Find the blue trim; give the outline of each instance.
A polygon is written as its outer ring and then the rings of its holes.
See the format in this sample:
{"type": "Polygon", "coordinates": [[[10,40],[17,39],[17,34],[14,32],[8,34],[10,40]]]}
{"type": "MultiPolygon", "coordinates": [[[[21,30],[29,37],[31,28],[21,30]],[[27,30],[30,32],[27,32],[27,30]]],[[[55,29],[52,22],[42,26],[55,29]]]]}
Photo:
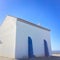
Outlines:
{"type": "Polygon", "coordinates": [[[33,57],[33,46],[31,37],[28,37],[28,54],[29,58],[33,57]]]}
{"type": "Polygon", "coordinates": [[[48,45],[46,40],[44,40],[44,44],[45,56],[49,56],[49,54],[48,45]]]}

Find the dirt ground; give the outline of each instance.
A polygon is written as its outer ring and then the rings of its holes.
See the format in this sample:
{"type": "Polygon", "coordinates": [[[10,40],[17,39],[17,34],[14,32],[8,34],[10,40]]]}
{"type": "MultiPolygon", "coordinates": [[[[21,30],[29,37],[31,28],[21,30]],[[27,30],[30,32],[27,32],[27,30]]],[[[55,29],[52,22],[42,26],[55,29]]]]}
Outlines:
{"type": "MultiPolygon", "coordinates": [[[[60,57],[54,56],[50,57],[40,57],[36,58],[24,59],[18,59],[21,60],[60,60],[60,57]]],[[[17,59],[12,59],[8,58],[0,57],[0,60],[19,60],[17,59]]]]}

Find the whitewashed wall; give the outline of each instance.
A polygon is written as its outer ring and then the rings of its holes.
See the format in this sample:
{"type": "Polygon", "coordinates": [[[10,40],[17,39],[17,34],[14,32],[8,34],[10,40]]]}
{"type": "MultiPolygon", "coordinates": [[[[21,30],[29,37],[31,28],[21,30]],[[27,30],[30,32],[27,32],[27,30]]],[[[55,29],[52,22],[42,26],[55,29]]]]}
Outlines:
{"type": "Polygon", "coordinates": [[[0,28],[0,39],[2,43],[1,45],[0,43],[0,56],[12,58],[15,58],[15,47],[16,35],[16,18],[15,18],[8,16],[7,16],[0,28]]]}
{"type": "Polygon", "coordinates": [[[18,21],[17,20],[16,30],[17,28],[16,33],[16,51],[15,49],[16,54],[15,52],[17,58],[24,58],[28,57],[28,37],[29,35],[32,39],[33,43],[33,49],[34,55],[38,57],[39,56],[44,56],[44,39],[47,40],[49,49],[50,56],[51,54],[51,50],[50,37],[50,31],[45,30],[41,28],[41,29],[31,25],[18,21]]]}
{"type": "Polygon", "coordinates": [[[1,26],[0,29],[0,39],[2,43],[1,45],[0,43],[0,56],[12,58],[24,58],[28,57],[28,37],[29,35],[32,39],[33,45],[33,49],[34,55],[38,57],[39,56],[44,56],[44,39],[47,40],[49,49],[50,56],[51,54],[51,50],[50,37],[50,31],[49,31],[42,29],[36,27],[22,22],[18,21],[17,22],[17,18],[9,16],[7,16],[5,20],[1,26]]]}

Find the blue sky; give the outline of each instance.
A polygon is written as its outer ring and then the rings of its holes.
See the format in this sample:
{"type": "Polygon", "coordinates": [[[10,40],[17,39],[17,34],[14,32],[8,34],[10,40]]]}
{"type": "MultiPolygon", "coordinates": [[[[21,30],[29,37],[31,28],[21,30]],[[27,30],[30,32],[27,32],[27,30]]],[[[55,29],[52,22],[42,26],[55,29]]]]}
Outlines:
{"type": "Polygon", "coordinates": [[[0,23],[1,25],[4,20],[4,18],[8,15],[10,15],[22,18],[27,20],[28,21],[32,22],[36,24],[40,24],[45,27],[49,28],[51,31],[51,42],[52,50],[60,50],[60,45],[59,47],[60,43],[60,0],[0,0],[0,23]]]}

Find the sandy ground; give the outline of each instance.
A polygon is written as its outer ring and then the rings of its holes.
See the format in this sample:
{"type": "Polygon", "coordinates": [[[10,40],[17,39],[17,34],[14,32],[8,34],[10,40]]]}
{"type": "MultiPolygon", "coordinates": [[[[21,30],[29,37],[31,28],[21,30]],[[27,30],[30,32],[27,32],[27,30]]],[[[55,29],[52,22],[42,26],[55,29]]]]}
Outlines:
{"type": "Polygon", "coordinates": [[[60,54],[52,54],[52,56],[55,56],[60,57],[60,54]]]}
{"type": "Polygon", "coordinates": [[[14,60],[10,58],[0,57],[0,60],[14,60]]]}
{"type": "MultiPolygon", "coordinates": [[[[28,59],[18,59],[20,60],[60,60],[60,57],[54,56],[50,57],[41,57],[28,59]]],[[[0,56],[0,60],[17,60],[17,59],[13,59],[1,57],[0,56]]]]}

